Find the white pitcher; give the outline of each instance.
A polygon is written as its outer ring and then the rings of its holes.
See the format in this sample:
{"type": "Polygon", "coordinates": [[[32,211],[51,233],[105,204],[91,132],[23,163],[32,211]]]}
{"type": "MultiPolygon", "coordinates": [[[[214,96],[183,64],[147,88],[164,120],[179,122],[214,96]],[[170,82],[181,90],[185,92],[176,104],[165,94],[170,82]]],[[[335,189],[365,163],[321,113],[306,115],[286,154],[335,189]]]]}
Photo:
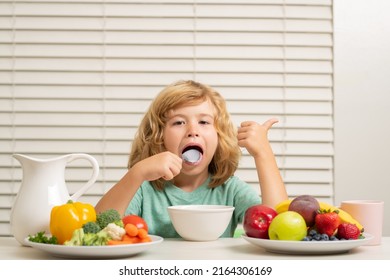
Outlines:
{"type": "Polygon", "coordinates": [[[53,206],[65,204],[69,200],[77,201],[79,197],[85,193],[93,184],[96,180],[99,172],[99,166],[95,158],[87,154],[71,154],[49,159],[37,159],[21,154],[14,154],[13,157],[19,161],[22,167],[23,172],[23,176],[20,189],[17,195],[11,211],[10,221],[11,231],[17,241],[23,245],[27,245],[24,240],[29,235],[33,235],[44,230],[47,234],[51,233],[49,227],[51,210],[53,206]],[[70,197],[65,181],[65,170],[68,163],[77,159],[83,159],[87,160],[92,164],[93,172],[91,178],[76,192],[70,197]]]}

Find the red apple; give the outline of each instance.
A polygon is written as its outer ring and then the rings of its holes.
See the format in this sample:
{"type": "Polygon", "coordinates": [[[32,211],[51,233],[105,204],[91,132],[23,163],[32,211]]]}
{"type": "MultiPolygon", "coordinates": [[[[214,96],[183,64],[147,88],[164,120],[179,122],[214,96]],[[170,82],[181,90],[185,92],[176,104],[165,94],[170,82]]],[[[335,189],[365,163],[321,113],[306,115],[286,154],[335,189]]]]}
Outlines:
{"type": "Polygon", "coordinates": [[[268,230],[270,224],[273,219],[277,216],[277,212],[272,208],[265,205],[260,204],[249,207],[246,211],[244,217],[243,224],[243,228],[247,236],[256,238],[265,239],[269,239],[268,230]]]}

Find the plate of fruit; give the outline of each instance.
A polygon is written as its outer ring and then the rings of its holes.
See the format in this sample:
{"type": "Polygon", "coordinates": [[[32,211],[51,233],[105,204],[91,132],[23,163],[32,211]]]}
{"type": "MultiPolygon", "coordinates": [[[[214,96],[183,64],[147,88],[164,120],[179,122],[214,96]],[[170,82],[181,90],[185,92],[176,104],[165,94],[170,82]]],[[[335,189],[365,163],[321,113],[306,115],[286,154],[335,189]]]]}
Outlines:
{"type": "Polygon", "coordinates": [[[93,259],[120,258],[132,256],[146,251],[154,247],[162,242],[163,238],[159,236],[149,234],[148,230],[148,226],[145,220],[139,216],[130,214],[123,217],[114,209],[109,209],[97,214],[91,205],[70,201],[66,204],[54,207],[51,213],[50,220],[50,234],[46,234],[44,230],[32,235],[27,236],[24,241],[26,246],[27,245],[56,257],[78,259],[93,259]]]}
{"type": "Polygon", "coordinates": [[[244,216],[243,227],[245,233],[241,236],[251,244],[262,248],[269,252],[283,254],[335,254],[346,253],[355,248],[365,244],[374,237],[368,233],[365,233],[362,225],[348,213],[341,209],[332,205],[319,201],[311,195],[302,195],[293,199],[289,199],[278,204],[275,209],[264,205],[255,205],[247,209],[244,216]]]}

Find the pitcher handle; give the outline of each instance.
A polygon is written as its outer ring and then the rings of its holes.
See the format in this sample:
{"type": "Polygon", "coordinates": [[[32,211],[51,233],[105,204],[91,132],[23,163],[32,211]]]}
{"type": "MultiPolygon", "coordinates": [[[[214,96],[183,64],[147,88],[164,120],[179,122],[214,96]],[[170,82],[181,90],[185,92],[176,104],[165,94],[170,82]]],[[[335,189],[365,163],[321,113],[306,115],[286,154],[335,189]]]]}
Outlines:
{"type": "Polygon", "coordinates": [[[77,159],[85,159],[89,161],[92,164],[93,172],[91,177],[85,185],[83,186],[76,192],[71,196],[70,195],[70,200],[77,201],[79,197],[83,195],[95,182],[98,176],[99,172],[99,166],[97,160],[93,157],[87,154],[83,154],[81,153],[79,154],[71,154],[67,159],[67,163],[71,162],[77,159]]]}

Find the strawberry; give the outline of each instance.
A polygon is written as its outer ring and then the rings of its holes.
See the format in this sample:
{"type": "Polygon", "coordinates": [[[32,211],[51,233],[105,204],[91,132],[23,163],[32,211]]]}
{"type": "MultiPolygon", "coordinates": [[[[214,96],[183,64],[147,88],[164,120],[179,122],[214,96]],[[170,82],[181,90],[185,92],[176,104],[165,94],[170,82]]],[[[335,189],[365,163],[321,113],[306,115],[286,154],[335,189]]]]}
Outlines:
{"type": "Polygon", "coordinates": [[[337,210],[332,212],[330,210],[320,209],[317,214],[315,218],[315,223],[317,230],[320,234],[326,234],[330,237],[334,235],[340,224],[340,218],[339,218],[337,210]]]}
{"type": "Polygon", "coordinates": [[[338,226],[337,237],[340,239],[358,239],[361,233],[361,232],[358,227],[354,224],[350,223],[342,223],[338,226]]]}

